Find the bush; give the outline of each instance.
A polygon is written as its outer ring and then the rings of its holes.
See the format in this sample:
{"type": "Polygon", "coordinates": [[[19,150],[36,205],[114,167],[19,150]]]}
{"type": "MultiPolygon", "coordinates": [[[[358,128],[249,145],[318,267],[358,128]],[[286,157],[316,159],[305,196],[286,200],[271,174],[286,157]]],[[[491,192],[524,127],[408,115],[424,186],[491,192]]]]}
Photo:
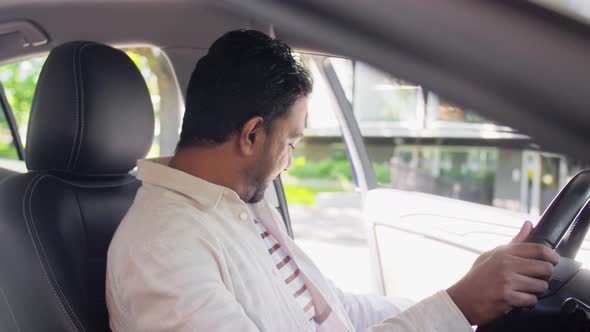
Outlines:
{"type": "Polygon", "coordinates": [[[287,174],[299,179],[313,179],[334,180],[339,181],[343,180],[352,181],[352,171],[349,163],[347,159],[343,160],[327,159],[319,161],[309,161],[304,158],[306,157],[299,157],[294,160],[292,167],[287,174]]]}
{"type": "Polygon", "coordinates": [[[384,165],[376,163],[373,163],[373,167],[376,177],[378,183],[383,184],[388,184],[391,182],[390,175],[390,170],[389,166],[384,165]]]}
{"type": "Polygon", "coordinates": [[[288,205],[297,204],[301,204],[309,206],[313,206],[315,203],[317,194],[327,192],[341,192],[344,190],[340,188],[329,187],[331,188],[324,187],[320,187],[300,185],[294,184],[284,183],[283,185],[288,205]]]}
{"type": "MultiPolygon", "coordinates": [[[[348,159],[341,159],[339,155],[338,159],[334,158],[326,159],[319,161],[310,161],[305,159],[305,157],[299,157],[294,160],[293,165],[287,174],[299,179],[316,179],[327,180],[344,181],[353,182],[352,168],[348,159]]],[[[373,167],[378,182],[386,184],[390,183],[390,170],[388,166],[376,163],[373,163],[373,167]]]]}
{"type": "Polygon", "coordinates": [[[0,143],[0,158],[9,159],[18,159],[18,155],[15,147],[11,144],[4,144],[0,143]]]}

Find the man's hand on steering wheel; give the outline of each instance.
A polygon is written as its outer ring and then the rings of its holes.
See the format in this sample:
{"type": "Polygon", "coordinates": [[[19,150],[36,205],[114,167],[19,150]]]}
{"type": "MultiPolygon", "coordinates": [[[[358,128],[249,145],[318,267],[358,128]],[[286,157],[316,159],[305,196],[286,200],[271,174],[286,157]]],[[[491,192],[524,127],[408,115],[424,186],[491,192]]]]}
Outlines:
{"type": "Polygon", "coordinates": [[[533,229],[532,222],[526,221],[516,237],[509,244],[498,247],[479,256],[467,274],[459,281],[446,291],[467,319],[473,325],[483,325],[508,312],[514,307],[521,307],[534,306],[537,301],[537,296],[542,294],[548,287],[548,282],[559,259],[559,255],[553,250],[543,245],[524,242],[533,229]]]}

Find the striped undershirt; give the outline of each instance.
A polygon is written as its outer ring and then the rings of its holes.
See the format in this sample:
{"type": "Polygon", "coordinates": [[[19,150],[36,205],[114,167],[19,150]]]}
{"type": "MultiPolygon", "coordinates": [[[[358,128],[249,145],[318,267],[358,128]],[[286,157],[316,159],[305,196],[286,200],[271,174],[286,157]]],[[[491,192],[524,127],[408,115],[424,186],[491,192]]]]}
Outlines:
{"type": "Polygon", "coordinates": [[[305,317],[311,321],[316,313],[315,308],[313,304],[311,295],[305,284],[299,269],[296,264],[276,240],[266,229],[262,224],[255,220],[255,224],[280,274],[280,275],[287,285],[294,297],[305,313],[305,317]]]}

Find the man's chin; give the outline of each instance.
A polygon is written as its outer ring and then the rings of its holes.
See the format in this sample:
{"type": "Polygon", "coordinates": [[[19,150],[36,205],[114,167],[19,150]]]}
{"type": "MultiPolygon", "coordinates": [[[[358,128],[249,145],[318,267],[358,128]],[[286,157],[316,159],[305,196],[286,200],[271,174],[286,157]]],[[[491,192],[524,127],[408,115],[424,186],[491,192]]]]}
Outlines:
{"type": "Polygon", "coordinates": [[[252,196],[248,201],[247,203],[257,203],[261,201],[264,197],[265,192],[268,187],[269,186],[264,186],[266,187],[256,190],[252,196]]]}
{"type": "Polygon", "coordinates": [[[257,194],[251,198],[247,203],[253,204],[256,203],[260,202],[264,197],[264,193],[263,193],[260,195],[257,194]]]}

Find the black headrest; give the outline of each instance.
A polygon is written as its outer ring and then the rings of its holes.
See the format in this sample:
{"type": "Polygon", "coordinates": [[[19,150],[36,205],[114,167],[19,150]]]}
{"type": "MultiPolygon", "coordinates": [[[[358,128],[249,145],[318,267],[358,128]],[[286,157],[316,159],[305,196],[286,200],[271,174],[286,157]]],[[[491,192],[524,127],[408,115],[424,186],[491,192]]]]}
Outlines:
{"type": "Polygon", "coordinates": [[[54,48],[50,53],[41,72],[34,97],[27,135],[26,162],[28,169],[32,171],[52,171],[79,176],[100,176],[125,174],[135,167],[137,159],[144,158],[152,143],[154,128],[154,114],[150,97],[146,84],[138,69],[124,52],[105,45],[92,42],[70,42],[54,48]]]}

